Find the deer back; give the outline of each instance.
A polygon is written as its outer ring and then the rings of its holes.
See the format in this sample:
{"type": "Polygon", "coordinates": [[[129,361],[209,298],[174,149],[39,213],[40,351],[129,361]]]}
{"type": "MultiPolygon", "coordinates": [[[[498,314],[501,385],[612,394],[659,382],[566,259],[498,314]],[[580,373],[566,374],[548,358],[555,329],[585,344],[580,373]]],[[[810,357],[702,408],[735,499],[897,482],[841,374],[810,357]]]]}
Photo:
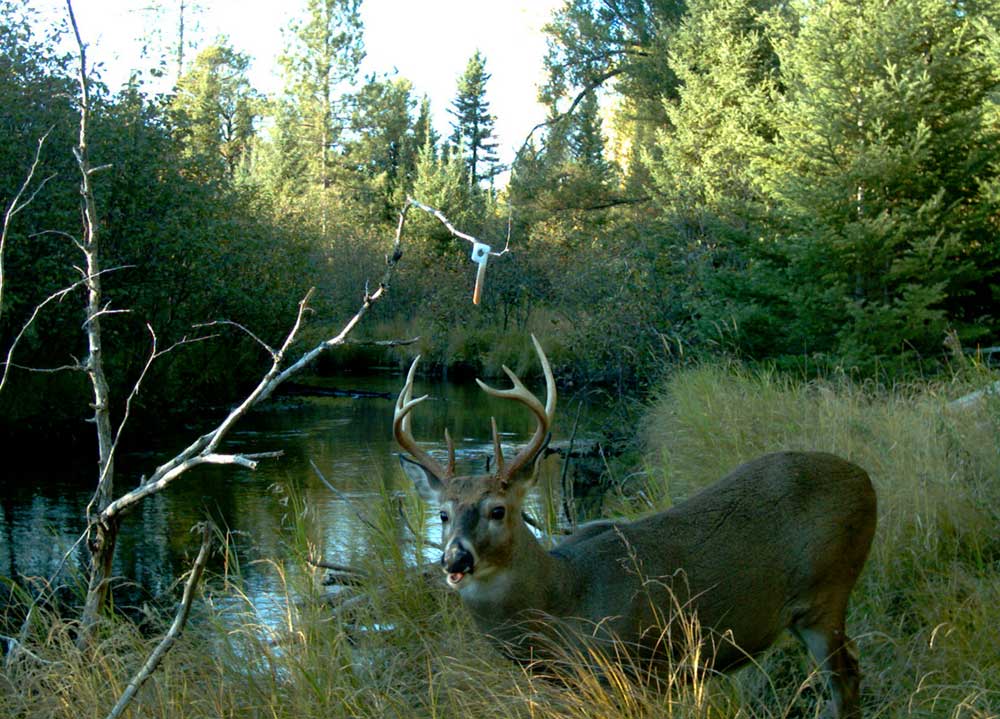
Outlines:
{"type": "Polygon", "coordinates": [[[603,619],[602,630],[630,643],[659,642],[649,629],[661,626],[680,610],[695,612],[702,627],[732,637],[720,644],[716,666],[730,666],[769,646],[778,634],[819,603],[845,601],[854,585],[866,559],[875,528],[876,498],[868,475],[855,465],[830,454],[786,452],[767,455],[747,463],[679,505],[632,522],[615,523],[587,538],[569,540],[551,553],[566,564],[581,590],[571,615],[595,621],[603,619]]]}

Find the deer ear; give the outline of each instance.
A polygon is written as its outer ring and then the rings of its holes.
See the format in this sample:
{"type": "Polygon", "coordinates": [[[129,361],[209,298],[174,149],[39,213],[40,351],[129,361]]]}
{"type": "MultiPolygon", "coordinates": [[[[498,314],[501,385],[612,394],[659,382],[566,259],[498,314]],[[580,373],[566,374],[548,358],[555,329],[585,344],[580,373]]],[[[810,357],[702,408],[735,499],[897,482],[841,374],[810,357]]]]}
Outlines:
{"type": "Polygon", "coordinates": [[[444,484],[437,476],[417,462],[400,454],[399,459],[403,470],[413,483],[419,495],[426,501],[435,503],[439,502],[440,494],[444,488],[444,484]]]}

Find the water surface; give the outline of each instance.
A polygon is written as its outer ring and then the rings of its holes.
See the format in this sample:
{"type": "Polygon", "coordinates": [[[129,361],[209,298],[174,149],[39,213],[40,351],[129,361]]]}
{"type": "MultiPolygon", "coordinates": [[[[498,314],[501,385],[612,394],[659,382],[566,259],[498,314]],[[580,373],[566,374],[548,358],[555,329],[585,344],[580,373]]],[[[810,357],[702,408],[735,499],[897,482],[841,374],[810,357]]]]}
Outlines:
{"type": "MultiPolygon", "coordinates": [[[[310,397],[273,400],[238,423],[221,450],[226,453],[282,451],[281,458],[261,461],[256,471],[234,466],[204,466],[193,469],[124,519],[114,572],[129,584],[115,591],[120,604],[135,605],[166,593],[189,565],[199,541],[190,528],[207,517],[232,534],[248,596],[265,616],[285,593],[274,571],[259,559],[284,562],[293,556],[289,530],[296,504],[291,495],[312,509],[317,547],[324,560],[348,565],[370,549],[359,513],[386,495],[408,496],[413,491],[399,467],[391,431],[393,400],[310,397]],[[318,479],[311,463],[340,491],[335,494],[318,479]]],[[[71,553],[70,569],[83,565],[79,539],[94,484],[96,462],[64,462],[55,455],[21,467],[7,465],[0,494],[0,575],[24,580],[52,577],[67,552],[71,553]]],[[[444,430],[447,426],[457,446],[458,472],[482,471],[491,452],[490,416],[496,417],[507,457],[534,432],[534,418],[524,406],[486,396],[473,384],[417,380],[414,395],[429,394],[430,398],[414,410],[414,437],[431,452],[444,458],[444,430]]],[[[122,493],[198,435],[192,430],[155,438],[156,446],[120,457],[118,465],[118,491],[122,493]]],[[[327,385],[396,394],[402,379],[388,375],[324,380],[327,385]]],[[[556,438],[569,435],[577,403],[562,397],[554,433],[556,438]]],[[[432,507],[424,530],[436,538],[439,527],[432,507]]],[[[593,408],[583,413],[582,428],[596,420],[599,410],[593,408]]],[[[71,586],[83,580],[68,571],[58,581],[71,586]]],[[[401,542],[407,533],[400,526],[401,542]]]]}

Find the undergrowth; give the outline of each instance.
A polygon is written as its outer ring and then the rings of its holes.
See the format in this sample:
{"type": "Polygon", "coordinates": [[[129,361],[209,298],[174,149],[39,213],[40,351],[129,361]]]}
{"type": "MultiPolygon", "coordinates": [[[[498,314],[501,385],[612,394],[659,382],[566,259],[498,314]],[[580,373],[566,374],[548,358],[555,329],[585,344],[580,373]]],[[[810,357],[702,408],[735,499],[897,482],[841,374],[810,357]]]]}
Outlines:
{"type": "MultiPolygon", "coordinates": [[[[794,640],[783,641],[757,663],[731,675],[711,676],[697,670],[698,630],[694,626],[676,673],[657,681],[634,666],[567,654],[557,680],[536,676],[502,658],[475,630],[456,598],[416,568],[424,549],[399,528],[399,498],[387,495],[368,512],[371,551],[360,568],[366,573],[361,585],[327,601],[320,572],[303,561],[318,540],[321,520],[291,492],[288,560],[266,564],[285,588],[267,622],[233,575],[209,577],[188,630],[125,714],[137,718],[479,717],[550,719],[681,717],[768,719],[816,716],[825,700],[821,679],[794,640]]],[[[736,367],[701,367],[677,373],[648,408],[643,432],[648,495],[665,507],[716,479],[746,459],[779,449],[825,449],[855,461],[870,473],[879,496],[879,525],[871,557],[853,598],[847,627],[861,650],[863,708],[867,717],[938,717],[980,719],[1000,716],[1000,656],[996,639],[1000,616],[1000,413],[990,402],[970,410],[949,410],[947,400],[964,393],[974,382],[923,384],[889,389],[843,383],[804,382],[736,367]]],[[[27,616],[28,598],[22,591],[0,624],[21,643],[0,660],[0,717],[104,717],[158,639],[159,632],[120,618],[107,620],[90,651],[76,648],[74,623],[38,606],[27,616]]],[[[422,514],[410,497],[404,507],[414,524],[422,514]]],[[[169,622],[170,607],[162,607],[159,631],[169,622]]]]}

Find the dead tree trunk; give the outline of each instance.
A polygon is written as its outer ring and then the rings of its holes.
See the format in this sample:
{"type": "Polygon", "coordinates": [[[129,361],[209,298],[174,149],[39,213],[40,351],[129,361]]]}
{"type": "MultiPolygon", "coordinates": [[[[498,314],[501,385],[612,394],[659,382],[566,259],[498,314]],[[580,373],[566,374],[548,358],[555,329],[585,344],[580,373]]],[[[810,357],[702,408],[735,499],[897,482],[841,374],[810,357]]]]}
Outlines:
{"type": "MultiPolygon", "coordinates": [[[[80,120],[78,144],[74,151],[81,177],[82,218],[83,234],[79,245],[85,259],[85,282],[87,293],[85,328],[88,344],[88,353],[84,366],[93,390],[93,416],[98,442],[98,481],[94,496],[88,507],[88,518],[100,514],[113,501],[114,475],[113,435],[110,411],[110,390],[104,370],[101,317],[106,310],[101,287],[101,261],[99,224],[92,182],[95,169],[90,163],[88,134],[91,108],[86,49],[79,32],[71,2],[67,0],[67,10],[77,43],[79,55],[80,120]]],[[[106,600],[119,522],[95,523],[88,521],[88,546],[91,555],[88,588],[81,620],[81,643],[85,643],[98,619],[106,600]]]]}

